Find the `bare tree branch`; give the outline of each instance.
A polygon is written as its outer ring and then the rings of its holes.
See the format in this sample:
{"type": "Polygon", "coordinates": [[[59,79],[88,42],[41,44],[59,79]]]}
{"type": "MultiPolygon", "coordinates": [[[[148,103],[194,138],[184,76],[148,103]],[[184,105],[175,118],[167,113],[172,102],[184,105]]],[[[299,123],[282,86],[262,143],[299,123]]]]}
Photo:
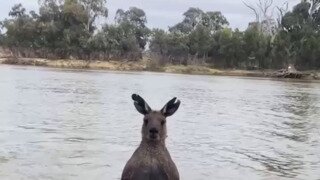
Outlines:
{"type": "Polygon", "coordinates": [[[268,10],[273,4],[273,0],[269,0],[271,1],[266,1],[265,12],[266,16],[268,11],[268,10]],[[269,4],[266,3],[270,2],[269,3],[269,4]]]}
{"type": "Polygon", "coordinates": [[[283,5],[282,7],[276,6],[276,7],[278,11],[278,16],[277,21],[279,26],[281,24],[281,20],[285,14],[286,13],[288,12],[289,6],[288,2],[286,1],[283,5]]]}
{"type": "Polygon", "coordinates": [[[259,0],[259,3],[257,3],[257,7],[259,8],[263,15],[264,20],[265,19],[269,19],[271,17],[273,16],[271,14],[270,17],[268,17],[268,12],[269,8],[273,5],[273,0],[263,0],[265,1],[259,0]]]}
{"type": "Polygon", "coordinates": [[[253,6],[254,5],[250,5],[243,1],[242,1],[246,7],[247,7],[253,11],[256,17],[256,22],[260,22],[260,17],[258,12],[257,11],[253,6]]]}
{"type": "Polygon", "coordinates": [[[320,6],[320,0],[312,0],[312,3],[310,11],[312,15],[320,6]]]}

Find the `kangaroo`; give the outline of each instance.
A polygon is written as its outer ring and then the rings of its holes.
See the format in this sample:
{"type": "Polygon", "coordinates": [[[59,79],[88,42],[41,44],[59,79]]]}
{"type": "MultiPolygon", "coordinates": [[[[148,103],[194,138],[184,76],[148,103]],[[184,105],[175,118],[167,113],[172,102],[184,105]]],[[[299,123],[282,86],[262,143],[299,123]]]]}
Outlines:
{"type": "Polygon", "coordinates": [[[180,105],[180,101],[174,98],[167,103],[160,111],[153,111],[141,96],[134,94],[132,96],[136,110],[140,113],[144,115],[143,121],[142,132],[142,140],[139,147],[136,150],[125,166],[122,175],[121,180],[179,180],[179,174],[177,168],[170,155],[167,149],[165,144],[165,140],[167,136],[166,118],[174,114],[178,109],[180,105]]]}

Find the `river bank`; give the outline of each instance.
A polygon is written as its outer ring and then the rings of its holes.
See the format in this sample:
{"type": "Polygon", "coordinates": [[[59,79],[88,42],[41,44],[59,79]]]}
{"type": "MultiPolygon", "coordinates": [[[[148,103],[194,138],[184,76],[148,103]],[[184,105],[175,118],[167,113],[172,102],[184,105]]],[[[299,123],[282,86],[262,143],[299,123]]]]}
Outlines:
{"type": "MultiPolygon", "coordinates": [[[[35,66],[39,66],[59,68],[84,69],[108,70],[119,71],[149,71],[169,73],[187,74],[204,75],[210,75],[233,76],[258,77],[270,77],[274,70],[252,70],[224,69],[216,69],[204,66],[200,66],[190,65],[186,66],[182,65],[171,65],[159,66],[151,62],[150,59],[145,58],[139,61],[111,61],[100,61],[70,60],[72,59],[64,60],[52,60],[37,58],[0,58],[0,64],[20,65],[35,66]]],[[[313,79],[320,80],[320,71],[304,71],[303,74],[305,74],[302,79],[313,79]]]]}

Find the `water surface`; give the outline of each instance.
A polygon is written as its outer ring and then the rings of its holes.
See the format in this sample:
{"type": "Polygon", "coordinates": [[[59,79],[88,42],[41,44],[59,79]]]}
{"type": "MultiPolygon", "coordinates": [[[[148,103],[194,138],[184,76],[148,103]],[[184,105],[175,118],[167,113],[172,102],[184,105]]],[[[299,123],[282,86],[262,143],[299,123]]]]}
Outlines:
{"type": "Polygon", "coordinates": [[[124,165],[140,142],[140,130],[142,123],[142,116],[136,112],[130,97],[132,93],[140,93],[154,109],[159,109],[175,95],[183,102],[176,114],[168,119],[168,134],[167,145],[172,157],[177,164],[182,180],[197,180],[220,179],[234,180],[243,179],[249,180],[264,179],[297,179],[320,180],[320,84],[315,82],[284,81],[252,78],[182,75],[143,72],[139,73],[67,70],[31,67],[7,66],[0,66],[0,179],[53,179],[57,180],[72,179],[94,179],[99,180],[108,179],[119,179],[124,165]]]}

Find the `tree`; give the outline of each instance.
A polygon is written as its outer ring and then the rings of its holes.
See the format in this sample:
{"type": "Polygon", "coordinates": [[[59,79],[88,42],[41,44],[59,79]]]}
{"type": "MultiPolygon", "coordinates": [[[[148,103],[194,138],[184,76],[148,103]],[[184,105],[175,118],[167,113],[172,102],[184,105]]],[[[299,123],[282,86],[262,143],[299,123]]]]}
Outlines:
{"type": "Polygon", "coordinates": [[[5,37],[3,39],[4,43],[13,51],[18,51],[17,47],[24,48],[22,49],[30,48],[34,48],[38,45],[35,43],[38,39],[38,35],[37,26],[35,19],[34,19],[27,14],[25,8],[20,4],[18,4],[13,7],[9,13],[9,16],[13,19],[5,19],[2,23],[3,28],[6,29],[5,37]]]}
{"type": "Polygon", "coordinates": [[[269,63],[267,62],[269,57],[269,55],[271,52],[271,47],[270,41],[271,37],[262,33],[261,32],[257,27],[251,27],[253,28],[249,28],[245,31],[244,36],[245,47],[247,58],[247,66],[252,67],[254,67],[267,68],[269,63]]]}
{"type": "Polygon", "coordinates": [[[94,28],[93,24],[98,17],[101,16],[107,18],[108,14],[108,10],[106,7],[106,0],[80,0],[80,2],[83,6],[87,17],[86,22],[86,30],[91,33],[95,30],[95,26],[94,28]]]}
{"type": "MultiPolygon", "coordinates": [[[[128,33],[128,36],[129,36],[133,34],[135,36],[136,40],[139,44],[139,48],[144,49],[147,43],[148,37],[150,31],[146,26],[147,20],[145,12],[141,9],[134,7],[132,7],[128,9],[130,10],[125,11],[121,9],[117,10],[116,16],[115,19],[119,27],[121,27],[124,31],[128,33]]],[[[127,37],[129,39],[131,39],[131,37],[127,37]]]]}
{"type": "Polygon", "coordinates": [[[162,66],[166,63],[181,64],[199,64],[227,68],[281,68],[293,63],[298,69],[309,69],[320,68],[320,0],[304,0],[298,3],[290,12],[286,3],[284,7],[277,7],[279,12],[278,23],[273,19],[272,11],[273,7],[273,0],[261,0],[255,5],[244,4],[256,14],[256,21],[251,23],[245,31],[235,30],[228,28],[229,23],[220,11],[211,11],[205,12],[198,8],[189,8],[183,15],[183,20],[170,27],[168,31],[159,29],[149,30],[147,26],[147,16],[142,9],[132,7],[127,10],[118,9],[115,18],[115,24],[105,24],[99,29],[96,23],[98,17],[107,18],[106,0],[39,0],[39,13],[32,11],[28,12],[21,4],[14,5],[7,19],[0,21],[0,45],[12,51],[14,55],[25,57],[61,58],[96,59],[120,59],[137,60],[142,58],[142,54],[149,42],[150,53],[161,60],[162,66]]]}
{"type": "Polygon", "coordinates": [[[277,50],[274,54],[286,55],[287,63],[294,64],[299,68],[303,69],[307,68],[309,69],[313,67],[319,67],[319,58],[317,58],[319,53],[318,44],[319,40],[319,36],[317,14],[319,9],[318,1],[303,1],[295,6],[291,12],[287,12],[283,17],[281,23],[281,31],[279,32],[277,40],[275,44],[276,48],[283,47],[277,50]]]}
{"type": "Polygon", "coordinates": [[[167,43],[168,39],[167,34],[164,30],[160,29],[154,29],[153,31],[152,29],[150,44],[150,48],[151,52],[156,53],[162,56],[166,54],[168,50],[167,43]]]}
{"type": "Polygon", "coordinates": [[[20,17],[25,16],[25,12],[26,10],[22,5],[21,3],[19,4],[14,5],[9,13],[9,16],[14,17],[20,17]]]}
{"type": "Polygon", "coordinates": [[[275,34],[276,24],[277,26],[276,22],[273,17],[274,17],[273,12],[274,7],[273,6],[274,1],[272,0],[259,0],[255,5],[249,4],[245,2],[243,2],[245,6],[249,8],[250,10],[254,12],[256,18],[254,22],[255,25],[257,26],[258,30],[266,34],[271,35],[275,34]]]}
{"type": "Polygon", "coordinates": [[[183,13],[184,17],[183,21],[170,28],[169,31],[174,32],[178,32],[185,33],[185,34],[189,33],[193,30],[194,30],[197,25],[201,23],[202,23],[204,13],[201,9],[191,7],[193,8],[189,8],[184,14],[183,13]]]}
{"type": "Polygon", "coordinates": [[[208,11],[203,18],[203,25],[209,28],[211,32],[212,33],[216,32],[224,28],[229,25],[229,23],[227,19],[223,16],[221,12],[217,11],[211,12],[213,11],[208,11]]]}
{"type": "Polygon", "coordinates": [[[196,58],[201,57],[205,60],[207,58],[211,43],[210,38],[211,40],[209,29],[202,25],[198,25],[190,34],[188,39],[189,39],[188,45],[189,47],[189,52],[191,55],[195,55],[196,58]]]}
{"type": "Polygon", "coordinates": [[[174,32],[178,32],[186,34],[188,34],[195,30],[198,25],[201,25],[209,29],[211,33],[213,33],[219,30],[220,30],[226,26],[230,24],[229,23],[226,18],[222,15],[222,13],[218,11],[214,11],[204,12],[201,9],[197,8],[189,8],[183,15],[184,15],[184,17],[183,21],[177,24],[170,28],[169,27],[169,31],[174,32]]]}
{"type": "Polygon", "coordinates": [[[3,25],[3,23],[4,22],[0,21],[0,47],[4,45],[4,41],[3,43],[5,37],[3,33],[2,35],[3,25]]]}

